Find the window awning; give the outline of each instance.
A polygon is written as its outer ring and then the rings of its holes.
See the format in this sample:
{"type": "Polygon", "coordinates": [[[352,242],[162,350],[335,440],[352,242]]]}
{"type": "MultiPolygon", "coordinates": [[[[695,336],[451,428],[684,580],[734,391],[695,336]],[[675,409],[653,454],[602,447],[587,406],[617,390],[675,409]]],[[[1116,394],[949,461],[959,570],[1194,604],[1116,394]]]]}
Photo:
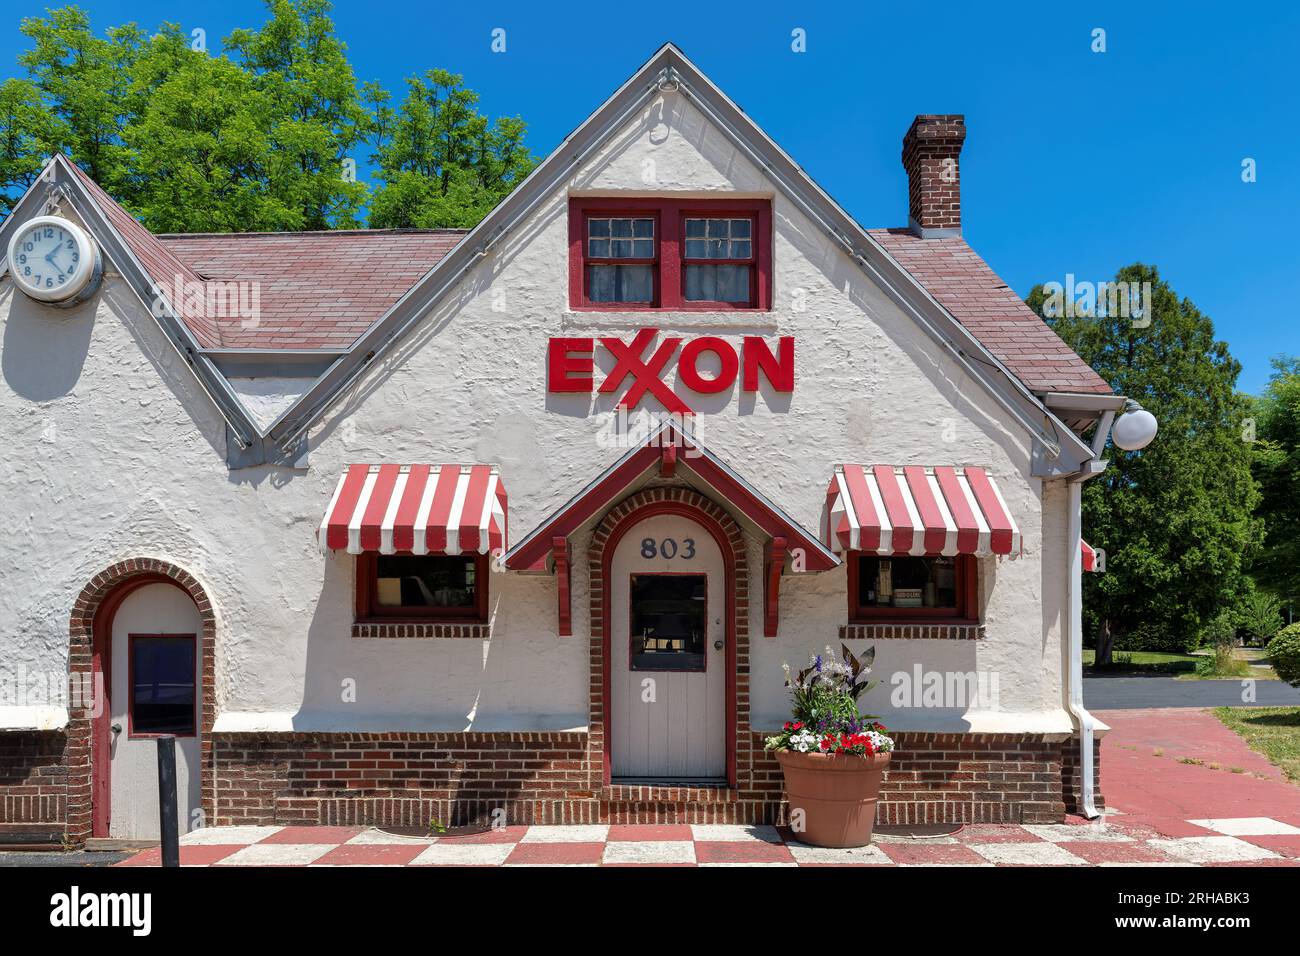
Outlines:
{"type": "Polygon", "coordinates": [[[928,554],[1019,555],[1021,548],[1021,533],[994,481],[983,468],[976,467],[859,465],[838,466],[828,489],[827,545],[835,549],[892,554],[924,555],[928,554]]]}
{"type": "Polygon", "coordinates": [[[316,535],[322,551],[342,549],[354,555],[362,552],[432,554],[490,553],[508,547],[507,495],[496,468],[488,465],[350,464],[340,479],[316,535]]]}

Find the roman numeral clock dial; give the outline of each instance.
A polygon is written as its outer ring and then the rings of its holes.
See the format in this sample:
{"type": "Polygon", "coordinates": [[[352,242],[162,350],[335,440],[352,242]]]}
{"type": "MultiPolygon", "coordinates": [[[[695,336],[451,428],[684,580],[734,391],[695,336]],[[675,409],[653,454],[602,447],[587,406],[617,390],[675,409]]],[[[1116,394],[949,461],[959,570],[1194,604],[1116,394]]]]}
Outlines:
{"type": "Polygon", "coordinates": [[[90,235],[76,224],[60,216],[38,216],[18,227],[8,246],[8,268],[18,287],[28,296],[40,302],[67,306],[82,301],[90,295],[98,285],[102,272],[99,251],[90,235]]]}

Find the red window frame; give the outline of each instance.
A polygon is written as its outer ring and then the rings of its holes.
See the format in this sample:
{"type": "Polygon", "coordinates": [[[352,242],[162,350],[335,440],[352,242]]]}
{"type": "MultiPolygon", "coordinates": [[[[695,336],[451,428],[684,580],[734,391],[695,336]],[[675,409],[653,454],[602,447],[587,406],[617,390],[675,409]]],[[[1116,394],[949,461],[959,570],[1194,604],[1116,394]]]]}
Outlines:
{"type": "MultiPolygon", "coordinates": [[[[375,552],[365,552],[357,556],[356,569],[356,623],[484,623],[488,618],[488,555],[482,554],[445,555],[449,557],[461,557],[475,561],[476,606],[460,608],[433,608],[422,606],[386,607],[379,604],[377,590],[377,567],[379,555],[375,552]]],[[[398,557],[424,557],[410,552],[397,552],[398,557]]],[[[444,557],[444,555],[428,555],[428,557],[444,557]]]]}
{"type": "Polygon", "coordinates": [[[954,555],[956,580],[955,585],[957,604],[956,608],[907,608],[863,606],[858,603],[861,558],[882,558],[899,559],[911,557],[942,557],[938,554],[914,555],[903,553],[889,554],[857,551],[848,553],[848,618],[850,623],[919,623],[978,624],[978,565],[974,555],[954,555]]]}
{"type": "Polygon", "coordinates": [[[771,311],[772,228],[771,201],[766,199],[720,199],[716,200],[659,198],[573,197],[569,203],[569,276],[570,308],[582,311],[739,311],[754,312],[771,311]],[[587,254],[587,220],[622,216],[656,219],[654,295],[653,303],[592,302],[588,295],[587,265],[595,264],[647,264],[647,259],[591,259],[587,254]],[[685,300],[685,218],[750,218],[752,222],[752,260],[689,260],[701,264],[728,262],[751,264],[751,301],[747,303],[692,301],[685,300]]]}
{"type": "Polygon", "coordinates": [[[197,635],[193,633],[128,633],[127,638],[127,739],[151,739],[167,736],[173,736],[180,740],[197,737],[199,725],[200,687],[197,635]],[[188,733],[173,733],[136,732],[134,728],[135,702],[135,645],[138,640],[155,640],[158,639],[186,639],[191,643],[194,665],[192,730],[188,733]]]}

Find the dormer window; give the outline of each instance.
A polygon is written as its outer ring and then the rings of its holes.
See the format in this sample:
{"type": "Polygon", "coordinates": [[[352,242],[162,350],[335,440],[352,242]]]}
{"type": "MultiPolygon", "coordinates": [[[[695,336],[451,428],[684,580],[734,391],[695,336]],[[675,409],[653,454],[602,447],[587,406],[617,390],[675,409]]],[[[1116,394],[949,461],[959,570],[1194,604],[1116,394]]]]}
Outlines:
{"type": "Polygon", "coordinates": [[[692,311],[761,310],[770,309],[771,257],[771,209],[769,200],[710,200],[575,198],[570,201],[570,307],[577,309],[628,311],[655,310],[692,311]]]}

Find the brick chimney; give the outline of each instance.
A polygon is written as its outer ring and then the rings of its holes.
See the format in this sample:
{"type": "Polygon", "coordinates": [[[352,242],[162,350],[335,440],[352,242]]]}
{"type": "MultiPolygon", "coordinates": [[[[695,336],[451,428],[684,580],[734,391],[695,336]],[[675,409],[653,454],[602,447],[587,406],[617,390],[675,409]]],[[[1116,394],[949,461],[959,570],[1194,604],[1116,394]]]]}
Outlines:
{"type": "Polygon", "coordinates": [[[959,159],[966,133],[963,114],[917,115],[903,140],[902,162],[909,178],[909,227],[922,238],[936,238],[961,234],[959,159]]]}

